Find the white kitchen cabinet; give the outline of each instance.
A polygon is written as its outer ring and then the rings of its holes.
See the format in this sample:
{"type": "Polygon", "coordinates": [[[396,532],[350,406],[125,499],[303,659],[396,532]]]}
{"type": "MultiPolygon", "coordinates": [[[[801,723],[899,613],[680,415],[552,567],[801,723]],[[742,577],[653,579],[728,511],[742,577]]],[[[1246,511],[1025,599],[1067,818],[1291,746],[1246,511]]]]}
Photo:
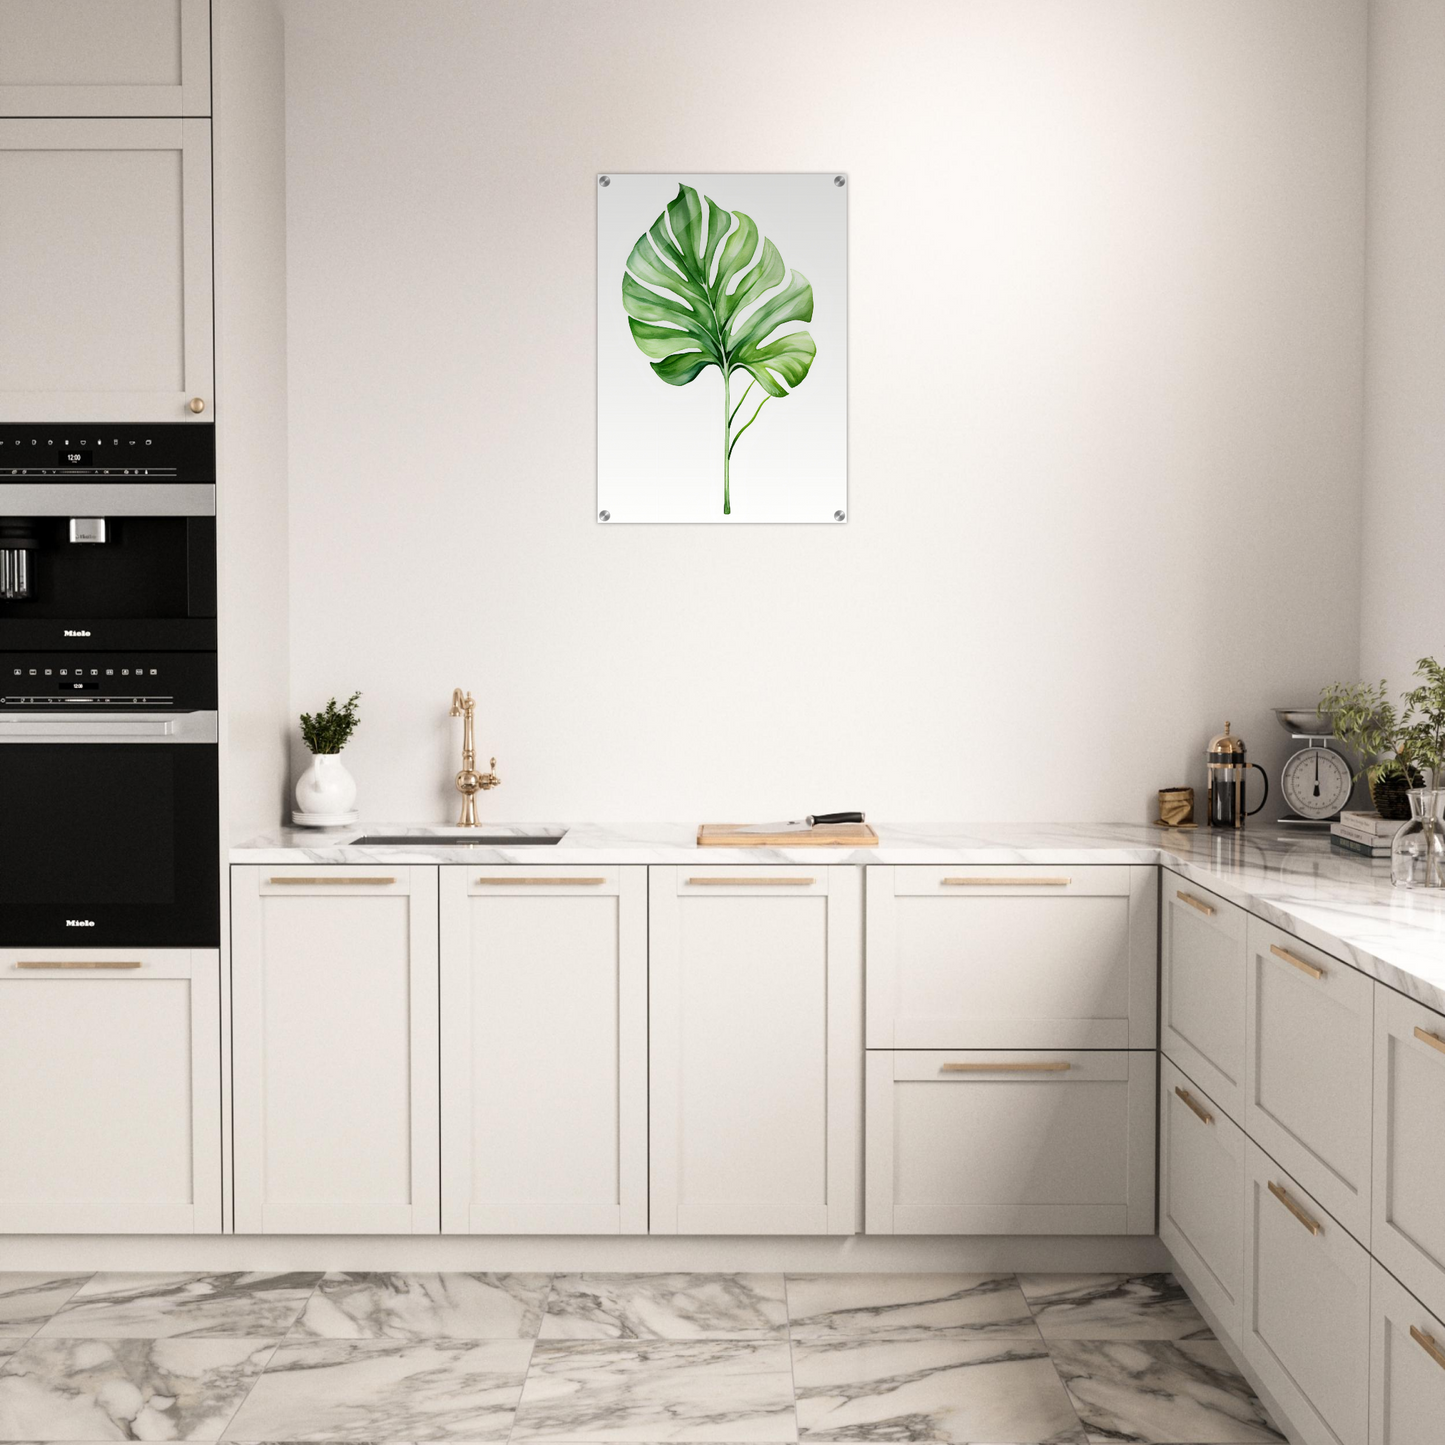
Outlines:
{"type": "Polygon", "coordinates": [[[1285,1167],[1360,1241],[1370,1244],[1374,983],[1339,960],[1252,915],[1249,922],[1246,1094],[1244,1126],[1249,1136],[1285,1167]]]}
{"type": "Polygon", "coordinates": [[[439,1174],[437,875],[436,867],[326,866],[240,866],[232,869],[232,951],[235,1227],[238,1233],[434,1233],[439,1231],[439,1174]]]}
{"type": "Polygon", "coordinates": [[[1164,1245],[1230,1336],[1237,1339],[1241,1328],[1244,1255],[1244,1188],[1246,1143],[1244,1134],[1211,1097],[1166,1058],[1161,1061],[1159,1125],[1159,1234],[1164,1245]]]}
{"type": "Polygon", "coordinates": [[[9,1233],[219,1233],[221,1226],[221,1192],[219,956],[215,950],[86,949],[0,949],[0,1230],[9,1233]]]}
{"type": "Polygon", "coordinates": [[[1142,1051],[919,1051],[869,1051],[867,1055],[867,1233],[876,1234],[1147,1234],[1154,1233],[1156,1054],[1142,1051]]]}
{"type": "Polygon", "coordinates": [[[1157,868],[1061,865],[1044,867],[976,866],[874,866],[867,868],[867,1044],[868,1048],[1152,1049],[1156,1042],[1157,949],[1157,868]]]}
{"type": "MultiPolygon", "coordinates": [[[[213,414],[212,276],[210,122],[203,119],[0,119],[0,277],[5,277],[4,344],[0,349],[0,422],[209,422],[213,414]],[[199,415],[190,408],[193,399],[205,404],[199,415]]],[[[36,446],[54,451],[65,438],[58,432],[36,431],[36,446]]]]}
{"type": "Polygon", "coordinates": [[[650,868],[650,1228],[653,1233],[752,1234],[850,1234],[856,1229],[861,1101],[861,922],[859,870],[855,867],[698,866],[650,868]]]}
{"type": "Polygon", "coordinates": [[[442,1227],[448,1233],[645,1233],[647,1229],[647,880],[646,867],[445,867],[440,868],[442,1227]]]}
{"type": "Polygon", "coordinates": [[[1246,1170],[1243,1352],[1263,1383],[1288,1416],[1305,1445],[1359,1445],[1367,1439],[1368,1417],[1371,1259],[1365,1250],[1290,1174],[1280,1168],[1256,1145],[1250,1142],[1246,1170]]]}
{"type": "Polygon", "coordinates": [[[46,116],[131,117],[209,116],[210,106],[209,0],[5,0],[0,6],[0,116],[46,116]]]}
{"type": "Polygon", "coordinates": [[[1237,1122],[1243,1118],[1245,1077],[1247,970],[1247,912],[1167,869],[1161,871],[1161,1048],[1173,1061],[1210,1094],[1216,1106],[1237,1122]]]}
{"type": "Polygon", "coordinates": [[[1370,1426],[1369,1445],[1438,1445],[1445,1436],[1445,1324],[1435,1317],[1377,1262],[1373,1267],[1371,1295],[1371,1331],[1370,1426]]]}
{"type": "MultiPolygon", "coordinates": [[[[1437,1313],[1445,1318],[1445,1018],[1380,984],[1375,984],[1375,1019],[1372,1253],[1437,1313]]],[[[1442,1414],[1439,1427],[1445,1436],[1445,1418],[1442,1414]]]]}

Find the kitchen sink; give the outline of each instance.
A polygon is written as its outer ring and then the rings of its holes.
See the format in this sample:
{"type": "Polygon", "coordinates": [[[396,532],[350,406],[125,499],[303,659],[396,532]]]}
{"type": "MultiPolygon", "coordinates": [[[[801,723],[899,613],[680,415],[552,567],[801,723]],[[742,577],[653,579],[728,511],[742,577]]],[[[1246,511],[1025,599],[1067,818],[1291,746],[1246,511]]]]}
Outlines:
{"type": "Polygon", "coordinates": [[[565,836],[566,828],[528,832],[500,832],[483,828],[432,833],[382,834],[365,834],[350,841],[347,846],[407,846],[426,847],[449,846],[500,846],[555,845],[565,836]]]}

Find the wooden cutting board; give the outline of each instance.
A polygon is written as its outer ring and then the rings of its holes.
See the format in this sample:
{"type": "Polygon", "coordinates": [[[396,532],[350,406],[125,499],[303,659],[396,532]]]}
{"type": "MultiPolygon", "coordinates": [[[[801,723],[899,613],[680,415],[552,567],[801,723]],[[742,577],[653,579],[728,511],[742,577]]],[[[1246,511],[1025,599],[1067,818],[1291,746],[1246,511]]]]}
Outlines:
{"type": "Polygon", "coordinates": [[[807,831],[793,831],[767,834],[738,832],[743,825],[733,824],[703,824],[699,826],[696,841],[699,846],[724,847],[827,847],[851,848],[879,846],[879,838],[873,828],[866,823],[816,825],[807,831]]]}

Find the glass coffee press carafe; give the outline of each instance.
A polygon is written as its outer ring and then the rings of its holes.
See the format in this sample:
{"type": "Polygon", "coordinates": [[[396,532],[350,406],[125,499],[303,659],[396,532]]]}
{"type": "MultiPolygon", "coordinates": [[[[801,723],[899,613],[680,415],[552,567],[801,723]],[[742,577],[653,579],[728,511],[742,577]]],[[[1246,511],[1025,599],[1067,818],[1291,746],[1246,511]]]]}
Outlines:
{"type": "Polygon", "coordinates": [[[1246,818],[1261,810],[1267,800],[1269,788],[1268,775],[1260,765],[1247,763],[1245,742],[1231,734],[1228,720],[1224,732],[1211,740],[1208,747],[1208,820],[1211,827],[1241,829],[1246,818]],[[1264,795],[1256,809],[1246,810],[1246,776],[1250,766],[1259,770],[1264,780],[1264,795]]]}

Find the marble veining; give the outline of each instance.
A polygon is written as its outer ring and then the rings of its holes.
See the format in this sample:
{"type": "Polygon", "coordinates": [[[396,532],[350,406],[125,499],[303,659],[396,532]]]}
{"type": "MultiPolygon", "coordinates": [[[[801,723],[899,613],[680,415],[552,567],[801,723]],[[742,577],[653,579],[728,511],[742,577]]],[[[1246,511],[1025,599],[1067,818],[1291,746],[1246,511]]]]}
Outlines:
{"type": "Polygon", "coordinates": [[[322,1276],[318,1273],[101,1273],[93,1277],[38,1332],[39,1336],[63,1338],[157,1338],[191,1336],[282,1336],[291,1325],[322,1276]]]}
{"type": "Polygon", "coordinates": [[[888,1337],[968,1335],[990,1334],[1038,1340],[1038,1330],[1032,1319],[1029,1306],[1013,1274],[836,1274],[787,1276],[788,1311],[793,1339],[828,1337],[836,1335],[888,1337]]]}
{"type": "Polygon", "coordinates": [[[780,1337],[786,1333],[789,1317],[782,1274],[618,1274],[559,1274],[554,1281],[540,1333],[542,1339],[655,1339],[682,1340],[716,1338],[757,1339],[780,1337]]]}
{"type": "Polygon", "coordinates": [[[36,1272],[0,1272],[0,1335],[28,1335],[50,1318],[91,1276],[86,1273],[57,1274],[36,1272]]]}
{"type": "Polygon", "coordinates": [[[1212,1338],[1212,1332],[1176,1278],[1168,1274],[1136,1275],[1024,1274],[1018,1280],[1035,1321],[1046,1340],[1176,1340],[1212,1338]]]}
{"type": "Polygon", "coordinates": [[[550,1275],[537,1273],[492,1274],[446,1273],[416,1274],[328,1272],[309,1299],[291,1331],[291,1336],[336,1339],[392,1338],[399,1339],[522,1339],[536,1337],[549,1289],[550,1275]]]}

